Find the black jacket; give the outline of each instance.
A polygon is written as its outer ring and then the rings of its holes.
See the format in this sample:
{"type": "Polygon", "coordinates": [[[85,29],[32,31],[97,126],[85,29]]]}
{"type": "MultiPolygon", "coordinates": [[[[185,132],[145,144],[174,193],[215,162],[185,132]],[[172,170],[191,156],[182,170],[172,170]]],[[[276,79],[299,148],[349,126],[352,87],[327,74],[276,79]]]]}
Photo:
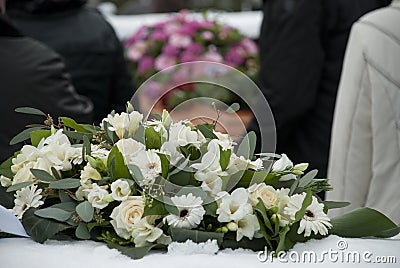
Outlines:
{"type": "Polygon", "coordinates": [[[95,123],[99,123],[101,119],[114,109],[119,112],[125,110],[126,102],[130,100],[134,92],[132,87],[131,80],[124,58],[123,48],[113,29],[97,10],[86,8],[82,5],[87,1],[79,0],[14,0],[7,2],[7,12],[22,33],[46,44],[60,54],[66,62],[67,70],[71,75],[72,82],[78,93],[90,98],[94,104],[95,123]]]}
{"type": "Polygon", "coordinates": [[[381,1],[377,0],[267,0],[264,4],[264,17],[260,37],[260,78],[263,92],[267,99],[273,112],[277,129],[277,144],[276,153],[286,153],[295,163],[304,162],[309,162],[312,168],[318,168],[320,177],[326,177],[330,143],[331,127],[332,123],[336,96],[347,41],[352,24],[365,13],[388,4],[390,0],[381,1]]]}
{"type": "Polygon", "coordinates": [[[37,108],[52,115],[55,121],[59,115],[74,117],[77,121],[90,123],[92,120],[92,114],[93,106],[90,100],[77,94],[71,84],[68,76],[65,70],[65,66],[58,54],[42,44],[34,40],[23,36],[12,26],[4,18],[0,16],[0,131],[0,161],[4,160],[12,155],[12,153],[20,148],[20,146],[9,147],[10,139],[23,130],[26,125],[34,123],[43,123],[44,119],[39,117],[19,114],[14,112],[14,108],[27,106],[37,108]]]}

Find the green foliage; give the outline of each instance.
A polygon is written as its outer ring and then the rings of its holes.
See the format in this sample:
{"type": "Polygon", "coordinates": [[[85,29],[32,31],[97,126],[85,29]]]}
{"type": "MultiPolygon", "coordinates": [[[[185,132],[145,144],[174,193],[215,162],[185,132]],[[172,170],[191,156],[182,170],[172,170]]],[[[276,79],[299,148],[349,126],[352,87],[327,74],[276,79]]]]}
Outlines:
{"type": "Polygon", "coordinates": [[[88,229],[87,224],[80,222],[77,228],[76,227],[75,233],[76,237],[80,239],[87,240],[91,238],[90,233],[88,229]]]}
{"type": "Polygon", "coordinates": [[[39,129],[34,131],[33,131],[29,133],[31,141],[31,144],[34,146],[38,146],[38,145],[42,139],[44,139],[50,136],[52,131],[44,129],[39,129]]]}
{"type": "Polygon", "coordinates": [[[80,179],[69,178],[65,178],[58,181],[51,182],[49,185],[49,188],[56,189],[71,189],[79,187],[81,185],[80,180],[80,179]]]}
{"type": "Polygon", "coordinates": [[[27,181],[29,182],[24,182],[12,185],[13,186],[8,187],[6,191],[9,192],[11,192],[19,190],[25,187],[29,186],[33,184],[33,181],[27,181]]]}
{"type": "Polygon", "coordinates": [[[223,233],[209,232],[200,231],[196,230],[192,230],[177,228],[170,228],[170,232],[172,240],[173,241],[180,242],[184,242],[189,239],[196,243],[200,243],[205,242],[210,239],[213,240],[217,240],[217,242],[219,246],[221,245],[223,241],[224,235],[223,233]]]}
{"type": "Polygon", "coordinates": [[[82,220],[86,222],[90,222],[93,218],[94,213],[94,209],[90,202],[89,201],[85,201],[76,206],[76,211],[78,215],[82,220]]]}
{"type": "Polygon", "coordinates": [[[58,233],[71,227],[70,225],[53,220],[40,217],[34,214],[37,209],[29,208],[24,214],[22,219],[22,223],[24,227],[27,232],[36,242],[43,243],[47,240],[51,238],[58,233]]]}
{"type": "Polygon", "coordinates": [[[81,124],[79,124],[74,120],[70,118],[66,117],[60,117],[60,120],[63,122],[64,126],[71,128],[79,132],[86,133],[92,133],[92,132],[88,127],[81,124]]]}
{"type": "Polygon", "coordinates": [[[223,150],[221,146],[220,147],[220,165],[222,170],[225,171],[228,166],[230,161],[230,157],[232,152],[231,150],[223,150]]]}
{"type": "Polygon", "coordinates": [[[20,107],[18,108],[17,108],[13,111],[20,113],[34,115],[47,116],[45,113],[38,109],[29,107],[20,107]]]}
{"type": "Polygon", "coordinates": [[[218,138],[213,132],[213,127],[211,125],[207,124],[200,124],[195,127],[202,133],[205,138],[212,139],[218,139],[218,138]]]}
{"type": "Polygon", "coordinates": [[[12,138],[9,144],[11,145],[15,145],[16,144],[24,141],[30,138],[30,133],[34,131],[40,130],[43,128],[41,127],[32,127],[24,130],[12,138]]]}
{"type": "Polygon", "coordinates": [[[237,151],[236,155],[240,157],[241,156],[245,157],[247,159],[252,159],[253,157],[256,144],[256,136],[255,132],[251,131],[246,134],[246,135],[243,139],[238,148],[237,151]]]}
{"type": "Polygon", "coordinates": [[[150,127],[145,129],[145,144],[147,149],[160,149],[162,144],[160,132],[155,131],[153,127],[150,127]]]}
{"type": "Polygon", "coordinates": [[[119,151],[117,146],[115,144],[109,154],[107,161],[107,167],[110,173],[110,176],[115,180],[121,178],[127,178],[125,179],[131,178],[131,176],[128,168],[125,164],[123,156],[119,151]]]}
{"type": "Polygon", "coordinates": [[[61,209],[60,208],[48,207],[49,208],[40,209],[35,211],[34,213],[35,215],[43,218],[52,219],[63,222],[67,221],[72,215],[72,213],[61,209]]]}
{"type": "Polygon", "coordinates": [[[54,177],[44,170],[38,169],[30,169],[31,172],[35,178],[41,181],[48,182],[54,181],[55,180],[54,177]]]}

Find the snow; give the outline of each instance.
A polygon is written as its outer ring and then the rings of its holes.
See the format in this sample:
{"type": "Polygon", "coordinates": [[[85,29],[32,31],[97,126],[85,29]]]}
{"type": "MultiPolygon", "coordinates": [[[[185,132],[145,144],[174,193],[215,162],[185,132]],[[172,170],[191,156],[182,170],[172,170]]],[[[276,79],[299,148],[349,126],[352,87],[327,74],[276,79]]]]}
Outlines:
{"type": "MultiPolygon", "coordinates": [[[[32,268],[50,268],[84,267],[107,268],[111,267],[116,268],[134,267],[193,268],[227,267],[231,268],[266,267],[273,265],[275,267],[309,267],[310,263],[281,263],[275,259],[273,264],[268,260],[264,262],[259,261],[256,252],[244,249],[234,250],[227,249],[220,251],[216,254],[200,254],[200,252],[212,252],[214,242],[210,242],[206,245],[195,245],[189,242],[185,244],[174,244],[168,253],[158,252],[152,252],[140,260],[133,260],[121,254],[117,250],[108,248],[104,244],[91,241],[78,241],[74,242],[60,241],[49,241],[44,244],[39,244],[27,238],[6,238],[0,240],[0,268],[14,267],[19,268],[27,267],[32,268]],[[181,254],[177,254],[178,250],[182,250],[181,254]],[[197,249],[197,253],[192,252],[197,249]],[[185,251],[188,255],[183,255],[185,251]]],[[[377,256],[396,256],[397,264],[382,264],[368,265],[367,267],[398,267],[400,260],[400,236],[390,239],[343,239],[334,235],[318,241],[314,240],[296,245],[293,250],[300,254],[305,251],[314,251],[318,256],[324,251],[333,250],[337,252],[357,251],[361,253],[371,252],[370,258],[373,259],[377,256]],[[337,246],[347,246],[344,250],[340,250],[337,246]]],[[[327,258],[322,266],[327,267],[352,267],[354,263],[332,263],[327,258]]],[[[365,262],[361,262],[357,267],[365,267],[365,262]]],[[[313,266],[322,264],[313,264],[313,266]]]]}

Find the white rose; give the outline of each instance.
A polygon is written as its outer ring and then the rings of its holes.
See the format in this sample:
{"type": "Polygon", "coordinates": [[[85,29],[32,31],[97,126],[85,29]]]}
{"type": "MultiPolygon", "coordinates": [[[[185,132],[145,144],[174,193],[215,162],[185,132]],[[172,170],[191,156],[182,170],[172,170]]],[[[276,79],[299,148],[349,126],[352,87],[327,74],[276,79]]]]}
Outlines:
{"type": "Polygon", "coordinates": [[[199,137],[197,131],[192,130],[190,126],[185,125],[185,122],[179,121],[181,122],[171,124],[169,131],[169,141],[173,141],[177,142],[179,146],[185,146],[189,144],[193,144],[196,145],[199,143],[198,139],[199,137]]]}
{"type": "Polygon", "coordinates": [[[126,200],[122,201],[120,205],[114,208],[112,212],[110,217],[112,218],[111,223],[114,229],[119,236],[125,239],[131,238],[131,234],[136,223],[140,221],[144,211],[144,202],[142,196],[129,196],[126,200]]]}
{"type": "Polygon", "coordinates": [[[111,192],[113,199],[118,201],[122,201],[127,199],[131,192],[130,186],[128,182],[124,180],[118,179],[111,184],[111,192]]]}
{"type": "Polygon", "coordinates": [[[146,150],[145,145],[131,138],[127,138],[129,139],[120,139],[116,144],[119,151],[123,156],[126,163],[128,163],[130,159],[130,158],[134,156],[140,152],[146,150]]]}
{"type": "Polygon", "coordinates": [[[284,171],[285,169],[293,167],[293,165],[292,161],[288,158],[286,154],[282,154],[280,159],[275,162],[272,167],[272,170],[275,171],[284,171]]]}
{"type": "Polygon", "coordinates": [[[94,188],[83,190],[86,191],[89,193],[87,197],[88,201],[92,204],[93,207],[101,209],[105,208],[109,204],[109,200],[108,200],[105,198],[109,195],[108,191],[102,188],[95,183],[91,186],[94,188]]]}
{"type": "Polygon", "coordinates": [[[102,177],[100,173],[88,163],[87,164],[81,172],[80,181],[81,181],[81,185],[83,185],[87,184],[88,180],[93,180],[98,181],[102,179],[102,177]]]}
{"type": "Polygon", "coordinates": [[[259,197],[262,201],[266,209],[270,209],[278,205],[279,198],[277,193],[275,189],[271,186],[264,183],[260,183],[262,184],[254,185],[255,189],[251,187],[249,189],[252,199],[256,205],[258,203],[258,199],[259,197]]]}

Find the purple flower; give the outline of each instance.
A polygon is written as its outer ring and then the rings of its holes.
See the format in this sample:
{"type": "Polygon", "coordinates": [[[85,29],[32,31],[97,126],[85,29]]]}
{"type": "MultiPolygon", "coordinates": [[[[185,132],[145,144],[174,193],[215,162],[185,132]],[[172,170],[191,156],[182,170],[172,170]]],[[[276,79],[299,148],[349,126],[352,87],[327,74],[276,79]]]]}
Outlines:
{"type": "Polygon", "coordinates": [[[157,99],[161,96],[162,96],[163,91],[162,86],[160,83],[153,81],[149,81],[151,82],[147,83],[145,88],[144,89],[144,94],[153,100],[157,99]]]}
{"type": "Polygon", "coordinates": [[[168,39],[168,37],[166,33],[160,30],[157,30],[153,32],[150,37],[151,40],[159,40],[164,41],[168,39]]]}
{"type": "Polygon", "coordinates": [[[146,38],[148,33],[148,27],[146,26],[141,26],[138,31],[131,37],[126,41],[126,45],[129,46],[136,42],[137,41],[142,40],[146,38]]]}
{"type": "Polygon", "coordinates": [[[176,47],[183,48],[187,47],[192,41],[190,37],[186,35],[178,34],[172,34],[169,39],[169,43],[174,46],[176,47]]]}
{"type": "Polygon", "coordinates": [[[127,55],[128,59],[135,61],[139,60],[143,55],[146,51],[147,47],[146,42],[142,41],[137,41],[137,42],[132,44],[128,49],[127,55]]]}
{"type": "Polygon", "coordinates": [[[234,46],[236,47],[233,47],[227,52],[225,56],[225,60],[227,63],[233,67],[235,67],[240,66],[245,60],[245,55],[246,53],[243,48],[239,46],[234,46]]]}
{"type": "Polygon", "coordinates": [[[176,59],[172,57],[162,54],[156,58],[156,59],[154,64],[156,69],[156,70],[160,71],[169,67],[175,65],[176,61],[176,59]]]}
{"type": "Polygon", "coordinates": [[[145,73],[147,71],[152,69],[154,64],[154,58],[150,56],[145,56],[139,61],[138,68],[138,73],[141,74],[145,73]]]}
{"type": "Polygon", "coordinates": [[[187,51],[183,52],[180,58],[180,62],[184,63],[185,62],[195,61],[195,60],[199,58],[195,55],[187,51]]]}
{"type": "Polygon", "coordinates": [[[255,42],[248,38],[244,38],[241,42],[240,44],[249,55],[257,55],[258,53],[258,48],[255,42]]]}
{"type": "Polygon", "coordinates": [[[210,50],[212,51],[209,51],[203,55],[202,60],[206,61],[217,62],[222,62],[223,60],[222,56],[216,51],[210,50]]]}
{"type": "Polygon", "coordinates": [[[199,54],[204,50],[203,46],[200,45],[194,42],[192,42],[186,49],[186,51],[191,53],[194,54],[198,55],[199,54]]]}
{"type": "Polygon", "coordinates": [[[172,57],[176,57],[179,53],[179,48],[176,47],[170,44],[165,44],[162,50],[162,53],[168,56],[172,57]]]}
{"type": "Polygon", "coordinates": [[[199,22],[195,21],[187,21],[186,20],[179,31],[179,33],[184,34],[182,35],[194,36],[200,27],[201,26],[199,22]]]}
{"type": "Polygon", "coordinates": [[[204,31],[201,35],[204,40],[209,41],[213,39],[214,38],[214,34],[212,32],[208,31],[204,31]]]}

